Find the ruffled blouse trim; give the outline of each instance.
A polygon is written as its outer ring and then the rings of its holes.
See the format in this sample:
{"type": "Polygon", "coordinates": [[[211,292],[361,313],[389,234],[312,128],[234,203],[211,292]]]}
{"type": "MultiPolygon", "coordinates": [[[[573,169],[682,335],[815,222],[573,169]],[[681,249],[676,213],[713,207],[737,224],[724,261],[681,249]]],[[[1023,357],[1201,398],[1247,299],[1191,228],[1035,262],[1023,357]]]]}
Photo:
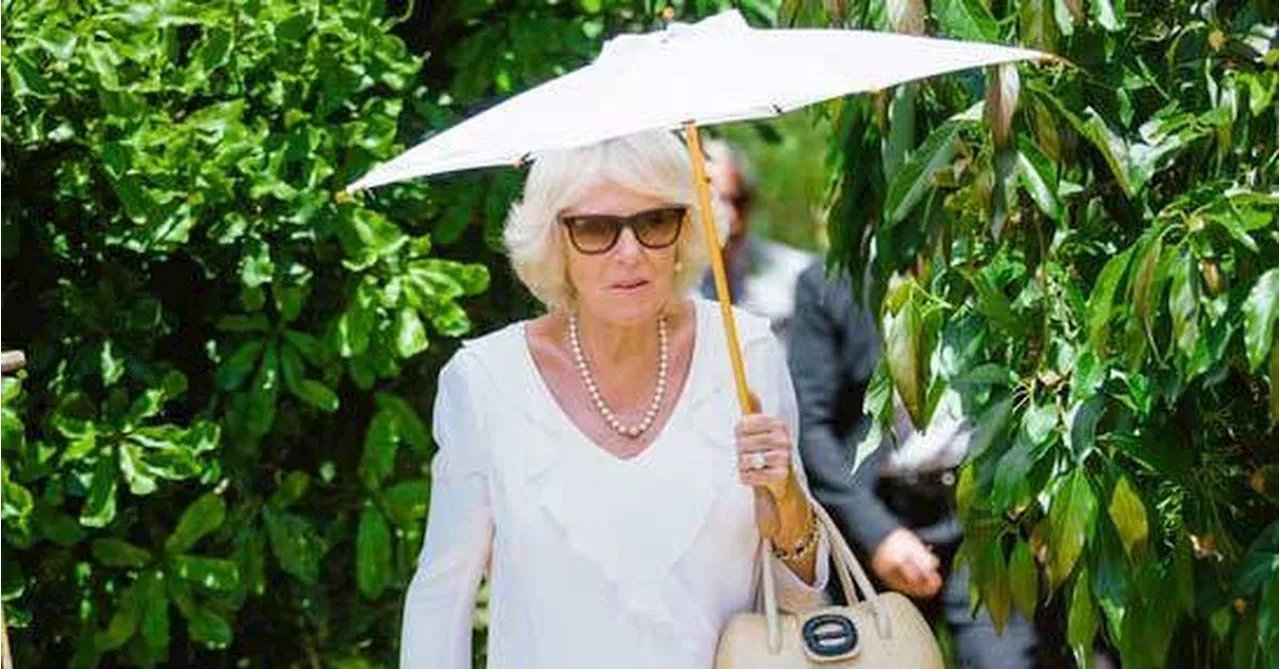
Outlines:
{"type": "Polygon", "coordinates": [[[717,359],[724,359],[724,377],[728,377],[727,355],[718,355],[723,332],[705,303],[695,302],[697,317],[695,348],[688,378],[677,405],[656,441],[632,460],[620,460],[592,443],[568,417],[549,391],[528,350],[522,323],[499,332],[505,355],[476,357],[513,363],[506,370],[489,370],[498,388],[519,393],[508,406],[523,406],[531,423],[546,433],[544,438],[531,438],[521,445],[523,477],[527,499],[558,527],[569,550],[594,566],[620,607],[663,634],[695,645],[698,639],[684,627],[694,621],[677,619],[672,609],[689,609],[687,601],[676,606],[669,599],[685,591],[678,583],[676,564],[690,552],[720,496],[736,482],[731,412],[724,409],[729,383],[718,383],[717,359]]]}

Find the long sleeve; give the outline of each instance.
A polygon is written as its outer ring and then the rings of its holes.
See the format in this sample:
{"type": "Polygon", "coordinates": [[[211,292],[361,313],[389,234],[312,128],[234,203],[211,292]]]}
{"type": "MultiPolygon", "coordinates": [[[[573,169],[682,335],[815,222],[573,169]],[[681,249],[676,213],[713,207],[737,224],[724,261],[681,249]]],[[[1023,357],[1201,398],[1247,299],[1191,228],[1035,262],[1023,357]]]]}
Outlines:
{"type": "Polygon", "coordinates": [[[417,669],[466,669],[472,665],[472,623],[477,588],[492,545],[493,526],[490,508],[486,446],[477,427],[477,403],[469,389],[469,353],[462,349],[441,371],[433,417],[433,437],[439,449],[433,461],[431,495],[425,538],[417,570],[406,595],[401,636],[401,667],[417,669]]]}
{"type": "MultiPolygon", "coordinates": [[[[842,353],[845,346],[854,346],[862,356],[874,355],[876,330],[869,318],[856,318],[862,315],[849,297],[828,290],[821,266],[817,265],[803,273],[797,285],[796,309],[791,331],[789,359],[800,407],[800,450],[813,494],[830,512],[843,533],[868,552],[873,552],[883,539],[900,524],[874,492],[876,475],[888,452],[883,443],[855,472],[850,472],[851,458],[847,442],[840,428],[840,396],[855,384],[866,384],[866,380],[857,378],[842,353]]],[[[857,392],[859,405],[845,409],[861,412],[861,392],[857,392]]]]}
{"type": "MultiPolygon", "coordinates": [[[[799,429],[799,418],[795,392],[782,349],[774,336],[770,335],[753,342],[746,351],[746,362],[749,373],[755,370],[751,386],[757,393],[765,412],[783,419],[794,441],[799,429]]],[[[814,583],[806,583],[779,559],[771,556],[769,566],[773,571],[777,588],[778,605],[782,610],[796,612],[811,610],[827,603],[826,589],[830,570],[829,563],[830,545],[825,535],[820,533],[814,583]]],[[[795,449],[794,454],[797,479],[812,503],[814,498],[808,489],[803,465],[799,460],[799,452],[795,449]]]]}

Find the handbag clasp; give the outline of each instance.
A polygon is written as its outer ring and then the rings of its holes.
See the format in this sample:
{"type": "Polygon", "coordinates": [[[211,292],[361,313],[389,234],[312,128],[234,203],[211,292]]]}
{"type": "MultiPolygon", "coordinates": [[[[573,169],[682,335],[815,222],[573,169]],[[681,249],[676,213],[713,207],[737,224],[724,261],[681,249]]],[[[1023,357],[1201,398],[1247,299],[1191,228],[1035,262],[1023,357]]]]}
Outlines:
{"type": "Polygon", "coordinates": [[[859,649],[859,633],[855,622],[847,616],[838,613],[826,612],[813,615],[805,620],[801,630],[806,652],[814,661],[827,662],[848,659],[856,655],[859,649]]]}

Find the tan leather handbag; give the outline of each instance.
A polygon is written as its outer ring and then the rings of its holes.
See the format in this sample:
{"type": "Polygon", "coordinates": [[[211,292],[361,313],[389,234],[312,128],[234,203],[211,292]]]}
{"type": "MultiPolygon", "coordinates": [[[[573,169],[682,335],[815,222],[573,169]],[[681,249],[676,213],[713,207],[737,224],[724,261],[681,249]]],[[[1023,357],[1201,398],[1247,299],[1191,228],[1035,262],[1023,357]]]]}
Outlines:
{"type": "Polygon", "coordinates": [[[772,550],[768,541],[762,541],[756,579],[762,586],[761,611],[738,614],[731,619],[720,635],[714,669],[782,669],[846,667],[864,669],[943,669],[943,661],[933,633],[921,614],[907,598],[895,592],[878,594],[830,517],[820,505],[813,504],[820,526],[830,543],[833,560],[848,606],[830,606],[799,614],[780,614],[777,607],[776,589],[769,559],[772,550]],[[858,602],[854,583],[864,597],[858,602]]]}

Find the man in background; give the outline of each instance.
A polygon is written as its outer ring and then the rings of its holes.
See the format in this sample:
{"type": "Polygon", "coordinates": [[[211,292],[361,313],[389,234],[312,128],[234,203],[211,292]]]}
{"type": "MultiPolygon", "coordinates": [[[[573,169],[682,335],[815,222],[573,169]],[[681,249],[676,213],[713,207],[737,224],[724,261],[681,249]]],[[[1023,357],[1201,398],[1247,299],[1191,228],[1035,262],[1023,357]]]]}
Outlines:
{"type": "Polygon", "coordinates": [[[932,622],[944,621],[952,636],[957,667],[1013,669],[1036,666],[1037,640],[1033,624],[1015,611],[999,636],[985,609],[975,617],[970,615],[967,570],[951,574],[950,567],[962,537],[955,504],[956,469],[967,451],[971,427],[954,404],[941,402],[926,433],[917,432],[899,405],[894,426],[900,444],[896,449],[886,440],[853,471],[855,447],[866,435],[872,419],[863,412],[863,399],[880,354],[879,335],[873,315],[854,300],[846,275],[827,280],[821,261],[806,269],[799,277],[789,347],[789,361],[797,392],[801,421],[800,452],[812,491],[859,553],[870,557],[870,566],[880,585],[910,596],[932,622]]]}
{"type": "MultiPolygon", "coordinates": [[[[741,151],[720,140],[710,140],[703,145],[708,158],[708,175],[714,192],[729,215],[730,221],[729,233],[722,247],[732,303],[770,320],[774,333],[785,342],[794,307],[796,277],[814,260],[812,255],[785,245],[759,237],[750,231],[749,220],[756,197],[756,179],[750,163],[741,151]]],[[[716,299],[714,278],[709,269],[703,279],[699,292],[708,299],[716,299]]]]}

